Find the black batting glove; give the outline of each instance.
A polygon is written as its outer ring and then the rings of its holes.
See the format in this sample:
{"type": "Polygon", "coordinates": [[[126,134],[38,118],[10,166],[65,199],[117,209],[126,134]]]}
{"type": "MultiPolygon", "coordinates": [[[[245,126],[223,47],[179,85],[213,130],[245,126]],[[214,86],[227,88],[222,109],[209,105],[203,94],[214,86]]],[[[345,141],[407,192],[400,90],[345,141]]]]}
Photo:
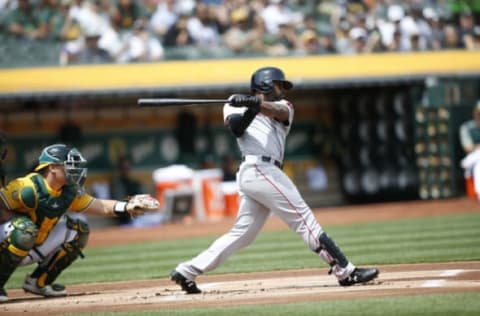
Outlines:
{"type": "Polygon", "coordinates": [[[260,107],[261,101],[259,97],[247,95],[237,94],[232,96],[229,99],[229,103],[234,107],[243,107],[254,108],[258,109],[260,107]]]}

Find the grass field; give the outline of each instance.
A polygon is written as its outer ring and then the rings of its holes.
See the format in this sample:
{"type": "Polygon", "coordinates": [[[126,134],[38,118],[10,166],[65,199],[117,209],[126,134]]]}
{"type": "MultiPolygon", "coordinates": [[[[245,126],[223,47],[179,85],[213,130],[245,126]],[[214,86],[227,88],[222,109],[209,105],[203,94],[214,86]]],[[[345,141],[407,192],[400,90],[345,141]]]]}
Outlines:
{"type": "MultiPolygon", "coordinates": [[[[399,221],[324,227],[354,263],[360,265],[480,260],[480,213],[461,214],[399,221]]],[[[59,278],[60,283],[68,284],[160,278],[166,277],[178,262],[188,259],[207,247],[217,236],[201,238],[151,242],[118,246],[93,248],[85,250],[86,259],[78,261],[59,278]]],[[[369,299],[355,302],[343,301],[310,303],[268,306],[254,306],[225,308],[146,312],[141,315],[273,315],[285,315],[289,314],[302,315],[385,315],[477,315],[480,308],[480,293],[461,293],[448,295],[424,295],[417,297],[404,297],[369,299]]],[[[225,264],[211,274],[295,269],[325,267],[318,257],[310,252],[297,235],[287,230],[272,232],[262,232],[251,246],[230,258],[225,264]]],[[[33,266],[18,268],[7,284],[7,288],[19,288],[26,272],[31,271],[33,266]]]]}

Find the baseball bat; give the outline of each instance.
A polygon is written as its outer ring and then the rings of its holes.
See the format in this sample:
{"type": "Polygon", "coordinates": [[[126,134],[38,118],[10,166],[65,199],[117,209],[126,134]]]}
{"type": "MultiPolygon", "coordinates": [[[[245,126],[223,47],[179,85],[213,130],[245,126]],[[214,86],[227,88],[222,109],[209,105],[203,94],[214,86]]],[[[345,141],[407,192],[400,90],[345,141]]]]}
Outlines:
{"type": "Polygon", "coordinates": [[[225,99],[195,99],[173,98],[145,98],[138,100],[138,105],[142,107],[157,107],[180,106],[184,106],[200,104],[223,104],[229,101],[225,99]]]}

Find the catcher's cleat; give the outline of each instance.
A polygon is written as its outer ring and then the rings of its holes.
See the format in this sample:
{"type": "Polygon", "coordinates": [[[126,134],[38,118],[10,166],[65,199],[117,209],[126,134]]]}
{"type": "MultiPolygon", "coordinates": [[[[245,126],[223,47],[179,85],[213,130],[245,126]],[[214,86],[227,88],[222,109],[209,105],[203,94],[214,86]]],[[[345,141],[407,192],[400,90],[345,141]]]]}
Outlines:
{"type": "Polygon", "coordinates": [[[176,270],[173,270],[170,275],[172,281],[176,282],[175,283],[180,285],[183,291],[184,291],[188,294],[197,294],[201,293],[201,291],[197,286],[195,282],[191,280],[189,280],[176,270]]]}
{"type": "Polygon", "coordinates": [[[368,282],[376,278],[379,274],[379,270],[375,268],[355,268],[355,270],[346,278],[342,280],[339,280],[339,284],[342,286],[350,286],[355,284],[364,283],[368,282]]]}
{"type": "Polygon", "coordinates": [[[6,292],[4,288],[0,288],[0,303],[2,303],[8,301],[8,297],[6,292]]]}
{"type": "Polygon", "coordinates": [[[40,288],[37,284],[37,279],[31,278],[29,274],[27,274],[24,283],[22,287],[24,291],[34,294],[40,295],[46,297],[58,297],[67,296],[67,292],[64,285],[56,284],[46,285],[40,288]]]}

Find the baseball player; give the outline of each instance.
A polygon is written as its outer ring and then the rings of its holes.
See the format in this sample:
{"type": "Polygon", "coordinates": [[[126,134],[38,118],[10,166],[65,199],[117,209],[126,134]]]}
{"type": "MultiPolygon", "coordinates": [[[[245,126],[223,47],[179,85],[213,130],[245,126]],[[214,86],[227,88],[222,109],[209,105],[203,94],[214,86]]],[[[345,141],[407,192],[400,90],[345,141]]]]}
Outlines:
{"type": "Polygon", "coordinates": [[[480,199],[480,102],[479,100],[473,110],[473,119],[465,122],[460,127],[459,132],[460,142],[466,156],[461,160],[461,165],[465,170],[465,178],[473,177],[473,182],[474,190],[478,199],[480,199]]]}
{"type": "Polygon", "coordinates": [[[237,175],[237,180],[241,200],[235,224],[231,230],[219,238],[207,249],[191,260],[178,264],[171,274],[171,280],[180,285],[187,294],[201,293],[195,282],[196,276],[213,270],[225,261],[229,256],[253,242],[271,212],[280,218],[305,241],[308,247],[330,265],[332,273],[337,277],[340,285],[347,286],[370,281],[378,276],[379,270],[375,268],[359,268],[353,265],[319,224],[310,209],[301,196],[295,185],[282,170],[286,137],[290,130],[294,115],[294,108],[291,102],[284,99],[284,93],[294,85],[286,79],[281,69],[274,67],[264,67],[254,72],[251,78],[251,87],[252,95],[232,95],[223,110],[225,124],[235,136],[243,157],[237,175]]]}
{"type": "Polygon", "coordinates": [[[38,164],[33,172],[13,180],[0,190],[0,219],[4,220],[0,225],[0,303],[9,300],[4,287],[9,278],[18,266],[39,263],[34,271],[26,276],[23,286],[24,291],[47,297],[55,297],[68,295],[63,285],[53,283],[60,273],[79,257],[83,257],[82,251],[88,242],[89,228],[83,217],[66,215],[67,211],[108,216],[138,216],[147,211],[158,210],[159,202],[149,195],[136,195],[124,201],[97,199],[84,192],[83,185],[87,175],[86,161],[78,150],[62,144],[54,144],[43,149],[38,160],[38,164]]]}

